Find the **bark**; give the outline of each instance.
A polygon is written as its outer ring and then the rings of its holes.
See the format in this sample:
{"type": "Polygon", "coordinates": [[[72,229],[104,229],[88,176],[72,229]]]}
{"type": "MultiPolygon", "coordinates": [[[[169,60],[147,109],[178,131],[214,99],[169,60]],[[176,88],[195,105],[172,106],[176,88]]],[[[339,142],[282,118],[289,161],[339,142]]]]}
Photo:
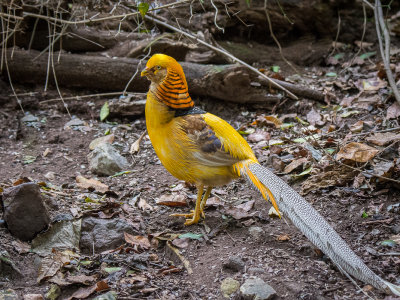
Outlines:
{"type": "MultiPolygon", "coordinates": [[[[58,62],[58,53],[54,53],[54,64],[57,81],[59,86],[107,91],[122,91],[138,68],[140,69],[129,86],[128,91],[135,92],[146,92],[150,82],[140,76],[140,70],[144,68],[144,63],[139,66],[139,60],[130,58],[114,58],[62,53],[58,62]]],[[[191,95],[214,98],[226,101],[241,103],[261,103],[271,107],[280,99],[276,94],[270,94],[269,84],[259,78],[249,70],[242,66],[236,65],[205,65],[182,62],[182,66],[186,75],[191,95]]],[[[40,55],[38,51],[8,50],[7,55],[11,78],[15,82],[44,84],[47,72],[48,53],[40,55]]],[[[301,95],[317,100],[321,100],[322,94],[303,87],[295,86],[288,84],[287,89],[307,90],[311,92],[301,95]]],[[[54,83],[52,70],[49,74],[49,82],[54,83]]],[[[4,68],[3,75],[7,76],[4,68]]]]}
{"type": "MultiPolygon", "coordinates": [[[[210,97],[226,101],[242,103],[264,103],[268,106],[272,106],[278,100],[277,96],[268,94],[266,88],[260,85],[256,86],[250,83],[257,80],[248,70],[243,67],[235,65],[202,65],[190,63],[181,63],[187,78],[190,92],[194,96],[210,97]]],[[[114,59],[106,57],[62,53],[58,62],[58,53],[54,53],[54,63],[58,86],[91,89],[105,91],[122,91],[138,67],[139,59],[121,58],[114,59]]],[[[15,82],[44,84],[47,72],[48,52],[36,58],[40,52],[34,51],[15,50],[12,52],[7,50],[8,63],[12,80],[15,82]]],[[[144,63],[139,69],[138,73],[129,86],[128,91],[144,92],[148,90],[149,82],[144,78],[140,78],[140,70],[144,68],[144,63]]],[[[54,83],[52,70],[49,75],[50,83],[54,83]]],[[[5,77],[7,74],[5,68],[2,72],[5,77]]]]}

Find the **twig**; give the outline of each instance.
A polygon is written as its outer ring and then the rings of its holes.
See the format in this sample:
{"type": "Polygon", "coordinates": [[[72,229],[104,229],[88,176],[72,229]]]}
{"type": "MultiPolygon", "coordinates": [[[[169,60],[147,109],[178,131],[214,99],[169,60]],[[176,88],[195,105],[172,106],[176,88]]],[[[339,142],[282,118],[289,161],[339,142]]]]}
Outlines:
{"type": "MultiPolygon", "coordinates": [[[[113,92],[109,93],[105,93],[93,94],[78,96],[65,97],[62,99],[67,100],[81,100],[85,98],[100,97],[114,96],[121,95],[124,93],[122,92],[113,92]]],[[[57,101],[61,100],[61,98],[57,97],[59,98],[54,98],[46,100],[41,101],[38,103],[45,103],[57,101]]],[[[27,94],[31,96],[30,93],[25,93],[27,94]]],[[[22,93],[21,95],[23,95],[22,93]]]]}
{"type": "Polygon", "coordinates": [[[214,23],[216,27],[224,33],[224,28],[220,27],[217,23],[218,9],[214,3],[213,0],[210,0],[211,3],[215,10],[214,19],[214,23]]]}
{"type": "Polygon", "coordinates": [[[155,23],[177,32],[189,38],[193,39],[199,43],[206,46],[211,49],[215,51],[228,57],[234,61],[246,67],[260,76],[264,78],[270,82],[274,87],[278,88],[283,91],[286,92],[289,97],[295,100],[298,100],[298,97],[280,85],[264,74],[260,72],[260,71],[234,56],[227,51],[223,49],[218,48],[200,39],[193,34],[189,33],[158,19],[157,19],[152,15],[145,14],[145,18],[155,23]]]}
{"type": "Polygon", "coordinates": [[[282,58],[295,72],[295,73],[300,74],[300,73],[286,58],[283,53],[283,51],[280,43],[275,35],[273,31],[272,26],[271,20],[268,12],[267,5],[268,0],[264,0],[264,9],[268,24],[270,32],[271,37],[272,37],[279,49],[279,52],[282,58]]]}
{"type": "MultiPolygon", "coordinates": [[[[121,15],[111,16],[101,18],[93,19],[88,19],[77,21],[66,20],[62,20],[48,16],[32,13],[27,12],[23,12],[24,17],[28,16],[29,17],[33,17],[50,21],[72,25],[83,24],[85,24],[97,22],[101,22],[107,20],[117,19],[121,19],[140,14],[140,12],[136,11],[134,12],[121,15]]],[[[149,11],[153,11],[173,6],[178,4],[182,4],[190,1],[192,0],[181,0],[176,2],[175,2],[164,5],[149,9],[149,11]]],[[[10,16],[15,19],[22,17],[10,16]]]]}
{"type": "Polygon", "coordinates": [[[126,95],[126,92],[130,84],[136,76],[139,71],[139,69],[144,59],[145,60],[148,56],[149,58],[149,56],[151,52],[151,47],[150,45],[148,53],[141,59],[140,59],[135,72],[126,85],[124,91],[123,90],[123,95],[126,95]]]}
{"type": "Polygon", "coordinates": [[[384,223],[388,224],[392,222],[394,219],[393,217],[391,218],[380,220],[368,221],[362,222],[362,224],[367,225],[373,224],[384,223]]]}
{"type": "Polygon", "coordinates": [[[179,249],[173,246],[170,241],[167,241],[167,245],[177,256],[181,261],[186,269],[189,275],[194,273],[190,265],[190,262],[180,253],[179,249]]]}
{"type": "Polygon", "coordinates": [[[338,22],[336,35],[332,51],[329,55],[330,56],[334,55],[333,54],[337,48],[337,43],[340,32],[341,24],[341,19],[340,12],[338,12],[338,22]]]}
{"type": "Polygon", "coordinates": [[[377,36],[378,38],[380,51],[389,84],[396,100],[400,105],[400,92],[397,86],[390,67],[390,36],[383,17],[382,5],[380,0],[375,0],[375,5],[374,12],[376,27],[377,36]],[[383,35],[385,44],[383,47],[382,38],[382,33],[383,35]]]}

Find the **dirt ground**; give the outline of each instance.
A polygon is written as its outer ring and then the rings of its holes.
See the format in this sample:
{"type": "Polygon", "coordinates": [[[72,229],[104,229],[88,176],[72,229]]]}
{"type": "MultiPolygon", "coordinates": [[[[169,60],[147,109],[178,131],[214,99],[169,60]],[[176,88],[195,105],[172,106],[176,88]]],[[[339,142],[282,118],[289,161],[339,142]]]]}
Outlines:
{"type": "MultiPolygon", "coordinates": [[[[179,182],[168,173],[159,162],[147,137],[142,141],[138,155],[129,155],[129,147],[145,129],[144,116],[135,120],[115,119],[113,125],[98,121],[98,111],[104,100],[75,101],[68,106],[72,114],[89,124],[83,132],[64,128],[70,118],[59,103],[38,105],[36,95],[29,98],[34,103],[24,108],[42,120],[39,128],[28,127],[20,121],[23,114],[9,95],[9,90],[2,90],[3,101],[0,119],[1,186],[5,188],[21,177],[26,177],[35,182],[50,181],[43,176],[49,172],[55,172],[55,177],[50,183],[63,187],[63,193],[45,193],[45,199],[53,218],[58,214],[69,213],[71,207],[82,207],[82,192],[76,186],[75,179],[78,173],[88,178],[94,177],[88,169],[89,143],[108,129],[115,134],[117,146],[129,161],[131,173],[116,177],[99,177],[101,181],[109,186],[115,194],[114,199],[108,195],[103,201],[114,200],[124,204],[137,193],[155,210],[149,212],[137,209],[128,212],[120,207],[114,217],[140,219],[140,233],[145,235],[163,232],[184,233],[188,232],[204,234],[207,238],[190,241],[188,247],[182,250],[182,255],[188,259],[194,274],[188,275],[178,258],[174,257],[163,241],[157,247],[147,251],[158,256],[158,263],[150,264],[142,271],[149,279],[144,285],[134,288],[125,288],[117,280],[109,279],[110,288],[118,292],[118,299],[223,299],[220,289],[221,280],[230,276],[242,283],[251,274],[260,277],[277,291],[277,299],[366,299],[364,295],[324,257],[318,256],[309,242],[294,226],[282,220],[272,219],[267,215],[270,204],[265,203],[257,192],[251,190],[245,181],[239,180],[216,190],[217,194],[228,202],[224,207],[208,208],[205,221],[195,226],[185,227],[182,218],[168,217],[173,212],[187,211],[189,207],[179,208],[158,206],[154,199],[171,191],[179,182]],[[252,217],[244,220],[236,220],[226,215],[228,205],[256,199],[252,217]],[[224,267],[233,255],[243,259],[245,267],[237,272],[224,267]],[[266,234],[262,240],[255,240],[249,233],[249,225],[262,227],[266,234]],[[181,272],[160,275],[159,270],[172,265],[180,266],[181,272]],[[24,159],[27,155],[37,157],[34,162],[26,164],[24,159]],[[289,235],[289,239],[282,241],[277,240],[281,235],[289,235]],[[51,151],[43,158],[43,154],[47,147],[51,151]]],[[[399,260],[397,256],[374,256],[366,250],[369,246],[380,252],[389,251],[379,244],[392,234],[391,227],[399,222],[399,214],[386,212],[386,206],[400,202],[399,190],[383,186],[378,190],[368,193],[357,193],[345,187],[328,188],[309,194],[306,198],[334,227],[371,269],[384,278],[399,283],[399,260]],[[383,205],[382,213],[385,218],[394,218],[390,224],[380,223],[366,225],[361,213],[364,209],[378,203],[383,205]]],[[[37,255],[32,253],[18,254],[14,243],[16,239],[2,226],[0,232],[0,248],[7,251],[24,276],[12,281],[0,281],[0,288],[13,288],[21,297],[26,294],[37,293],[45,294],[49,287],[48,281],[37,285],[37,255]]],[[[263,113],[262,109],[202,101],[200,105],[209,111],[224,118],[237,128],[253,119],[257,113],[263,113]]],[[[288,101],[277,113],[299,112],[299,107],[288,101]]],[[[79,288],[80,284],[62,288],[62,299],[66,298],[79,288]]],[[[181,184],[180,188],[192,201],[196,191],[181,184]]],[[[114,254],[114,265],[119,265],[124,259],[124,255],[114,254]]],[[[384,294],[374,291],[370,295],[379,299],[385,298],[384,294]]],[[[100,259],[101,254],[86,257],[93,260],[100,259]]],[[[18,87],[19,92],[33,90],[25,87],[18,87]]],[[[99,273],[98,269],[94,268],[88,273],[99,273]]],[[[258,157],[265,165],[266,157],[258,157]]]]}

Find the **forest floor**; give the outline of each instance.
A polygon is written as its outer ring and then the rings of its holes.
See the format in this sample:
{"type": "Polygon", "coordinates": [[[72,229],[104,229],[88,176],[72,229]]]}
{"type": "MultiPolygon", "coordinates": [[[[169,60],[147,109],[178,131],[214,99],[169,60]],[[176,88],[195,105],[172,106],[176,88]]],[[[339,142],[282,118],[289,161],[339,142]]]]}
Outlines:
{"type": "MultiPolygon", "coordinates": [[[[273,287],[277,294],[276,299],[366,299],[365,295],[325,257],[288,221],[269,217],[269,204],[242,179],[214,190],[206,211],[206,219],[197,225],[185,227],[183,218],[169,217],[171,213],[186,212],[193,206],[196,190],[171,176],[160,163],[146,134],[137,154],[130,154],[129,149],[146,128],[144,116],[135,119],[115,118],[100,123],[99,112],[105,99],[72,100],[68,104],[71,115],[83,122],[67,123],[72,120],[59,102],[39,103],[56,95],[55,90],[43,95],[38,86],[16,86],[17,92],[39,92],[24,98],[24,109],[38,119],[32,122],[21,120],[24,115],[7,88],[1,91],[3,101],[0,117],[0,187],[4,190],[23,181],[41,182],[43,197],[52,220],[96,218],[99,224],[107,223],[109,232],[94,229],[92,247],[77,249],[74,254],[69,254],[69,261],[52,272],[44,262],[48,257],[29,251],[32,243],[20,241],[9,232],[4,224],[0,225],[0,255],[12,261],[21,274],[0,277],[0,290],[13,289],[20,298],[28,294],[46,294],[52,284],[61,287],[61,299],[94,297],[114,290],[118,299],[224,299],[220,287],[223,279],[230,277],[242,284],[249,276],[257,276],[273,287]],[[107,131],[115,136],[114,145],[129,162],[128,172],[114,176],[97,177],[90,171],[87,156],[90,152],[89,145],[95,138],[104,136],[107,131]],[[97,179],[109,187],[106,194],[82,187],[76,182],[77,175],[97,179]],[[113,234],[120,235],[120,244],[97,246],[113,234]],[[179,203],[188,202],[186,208],[158,204],[160,198],[171,205],[176,204],[171,195],[179,196],[179,203]],[[118,222],[132,228],[131,235],[125,235],[118,222]],[[254,235],[254,225],[265,233],[260,236],[254,235]]],[[[338,99],[330,98],[331,104],[313,102],[309,100],[282,101],[274,114],[288,129],[276,128],[273,122],[261,122],[271,113],[259,106],[230,104],[198,98],[197,104],[204,109],[225,119],[245,135],[261,163],[272,169],[305,197],[327,220],[371,269],[386,280],[400,284],[399,233],[400,217],[399,213],[400,193],[398,184],[348,169],[328,159],[316,158],[312,150],[319,150],[316,144],[307,149],[304,145],[304,136],[316,135],[320,144],[334,156],[349,141],[365,144],[372,132],[399,127],[398,108],[392,99],[381,102],[388,88],[377,75],[378,68],[367,60],[339,75],[340,65],[333,61],[331,66],[306,69],[300,82],[334,93],[338,99]],[[292,162],[302,158],[292,170],[284,169],[292,162]],[[268,140],[276,145],[268,148],[268,140]]],[[[353,162],[352,166],[364,171],[378,172],[382,161],[393,164],[378,174],[399,179],[399,141],[394,138],[389,146],[378,146],[369,140],[369,146],[378,149],[379,153],[365,163],[353,162]]],[[[359,282],[361,288],[372,297],[378,299],[395,299],[359,282]]],[[[64,96],[92,93],[88,91],[64,91],[64,96]]],[[[89,232],[82,220],[82,237],[89,232]]],[[[238,299],[238,292],[231,297],[238,299]]],[[[388,131],[394,135],[400,131],[388,131]]]]}

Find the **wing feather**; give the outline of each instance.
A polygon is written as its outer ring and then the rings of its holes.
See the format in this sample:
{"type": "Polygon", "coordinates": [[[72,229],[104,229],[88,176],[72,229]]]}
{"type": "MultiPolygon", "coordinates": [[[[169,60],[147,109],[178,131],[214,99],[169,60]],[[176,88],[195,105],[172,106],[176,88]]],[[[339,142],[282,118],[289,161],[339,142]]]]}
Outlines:
{"type": "MultiPolygon", "coordinates": [[[[221,119],[208,113],[206,114],[187,115],[180,117],[183,119],[182,128],[190,141],[194,151],[191,151],[191,155],[195,158],[196,162],[208,166],[214,166],[218,167],[225,166],[231,166],[242,160],[250,158],[253,154],[250,148],[250,152],[235,152],[235,142],[239,141],[247,144],[241,136],[227,123],[221,119]],[[220,127],[225,128],[226,132],[218,134],[215,129],[220,127]],[[214,122],[220,122],[217,124],[214,122]]],[[[239,147],[243,143],[238,143],[239,147]]]]}

